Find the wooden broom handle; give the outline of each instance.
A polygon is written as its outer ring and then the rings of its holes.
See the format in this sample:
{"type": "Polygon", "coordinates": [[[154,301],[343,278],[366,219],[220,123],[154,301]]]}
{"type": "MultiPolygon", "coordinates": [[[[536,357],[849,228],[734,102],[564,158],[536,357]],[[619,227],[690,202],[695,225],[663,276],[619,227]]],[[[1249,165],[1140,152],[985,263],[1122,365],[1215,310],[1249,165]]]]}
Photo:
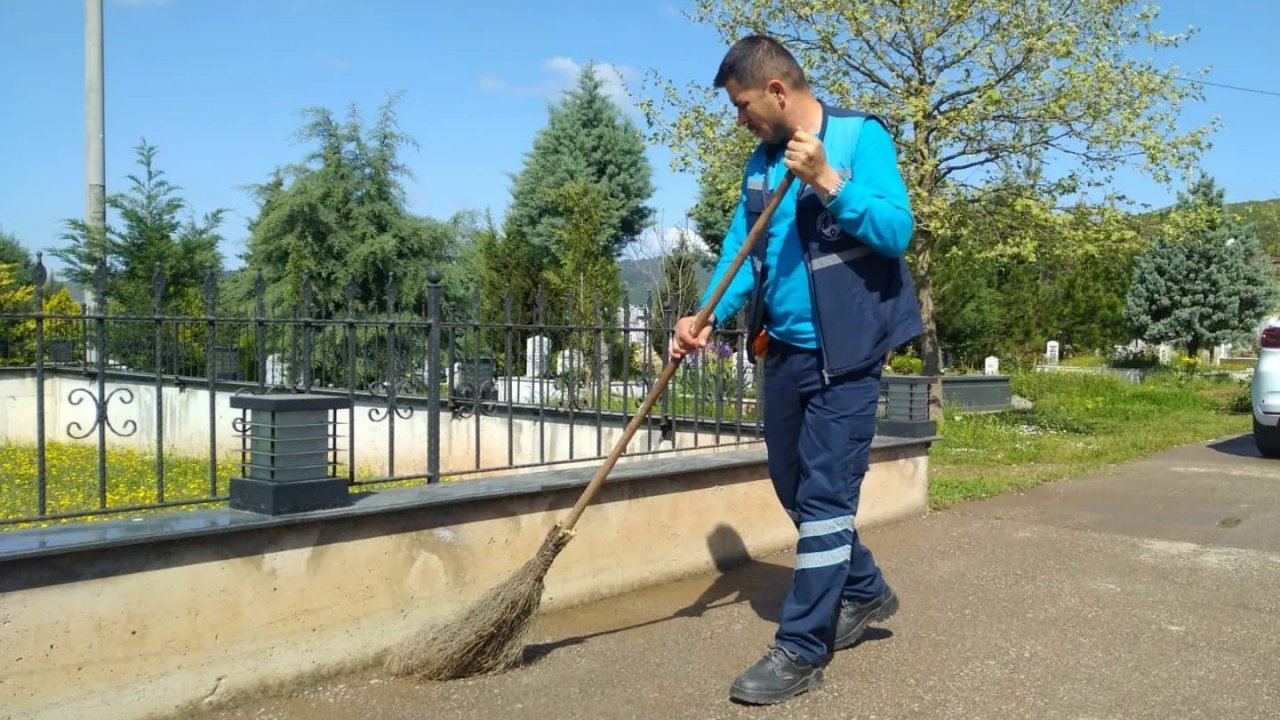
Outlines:
{"type": "MultiPolygon", "coordinates": [[[[561,526],[564,532],[571,531],[622,454],[630,441],[676,372],[682,359],[669,359],[657,381],[613,448],[603,464],[596,473],[561,526]]],[[[783,198],[787,193],[794,178],[793,172],[788,170],[761,214],[755,222],[744,242],[706,304],[695,317],[692,333],[695,337],[703,330],[713,309],[719,302],[761,235],[766,233],[771,218],[783,198]]]]}

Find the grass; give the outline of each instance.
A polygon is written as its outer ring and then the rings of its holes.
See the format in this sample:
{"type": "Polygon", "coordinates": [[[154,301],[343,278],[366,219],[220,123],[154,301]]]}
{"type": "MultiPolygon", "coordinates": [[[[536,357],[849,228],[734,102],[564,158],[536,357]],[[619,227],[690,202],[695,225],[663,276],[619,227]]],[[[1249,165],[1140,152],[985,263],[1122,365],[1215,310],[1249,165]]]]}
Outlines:
{"type": "Polygon", "coordinates": [[[948,411],[938,429],[945,439],[932,447],[930,454],[930,505],[934,509],[1030,487],[1046,481],[1078,475],[1168,448],[1250,431],[1248,411],[1240,412],[1241,384],[1225,379],[1181,379],[1173,372],[1153,374],[1144,384],[1134,384],[1100,374],[1018,373],[1011,378],[1014,393],[1033,402],[1035,408],[983,415],[948,411]]]}
{"type": "MultiPolygon", "coordinates": [[[[226,506],[226,500],[208,500],[212,494],[208,460],[166,455],[164,469],[164,502],[195,502],[177,507],[140,508],[122,513],[110,510],[155,504],[159,499],[156,481],[155,454],[120,448],[109,448],[106,457],[106,510],[92,515],[0,524],[0,530],[42,527],[63,523],[109,520],[177,510],[226,506]]],[[[98,486],[97,449],[94,443],[49,442],[46,446],[46,513],[51,516],[66,513],[96,512],[102,509],[98,486]]],[[[38,516],[38,485],[37,454],[35,445],[0,445],[0,522],[38,516]]],[[[357,471],[357,481],[369,483],[353,488],[352,492],[366,492],[422,485],[422,479],[370,482],[386,474],[370,469],[357,471]]],[[[238,458],[219,462],[217,472],[217,495],[226,496],[230,479],[241,475],[238,458]]],[[[441,481],[450,483],[454,478],[446,475],[441,481]]],[[[339,477],[347,471],[339,465],[339,477]]]]}
{"type": "MultiPolygon", "coordinates": [[[[48,443],[46,447],[46,513],[53,514],[91,511],[100,509],[96,445],[89,443],[48,443]]],[[[35,445],[0,445],[0,521],[38,515],[37,455],[35,445]]],[[[106,507],[114,508],[155,503],[158,499],[154,455],[125,449],[110,449],[106,459],[106,507]]],[[[177,456],[165,458],[164,500],[169,501],[199,500],[210,497],[209,461],[177,456]]],[[[227,479],[238,472],[238,463],[227,461],[218,465],[219,494],[225,494],[227,479]]],[[[49,525],[45,522],[0,526],[10,528],[49,525]]],[[[90,519],[108,519],[113,516],[98,516],[90,519]]]]}

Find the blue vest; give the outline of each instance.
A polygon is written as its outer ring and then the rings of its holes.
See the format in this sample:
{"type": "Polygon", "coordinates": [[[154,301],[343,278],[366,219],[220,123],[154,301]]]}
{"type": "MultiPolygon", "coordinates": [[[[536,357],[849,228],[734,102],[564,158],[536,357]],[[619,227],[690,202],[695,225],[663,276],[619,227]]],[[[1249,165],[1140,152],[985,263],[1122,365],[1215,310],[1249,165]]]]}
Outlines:
{"type": "MultiPolygon", "coordinates": [[[[795,221],[807,269],[816,330],[826,375],[830,377],[863,371],[880,366],[889,352],[924,333],[919,306],[905,259],[882,255],[843,231],[812,187],[804,186],[796,196],[795,221]]],[[[751,262],[755,282],[747,306],[750,339],[768,326],[768,309],[764,297],[768,280],[764,261],[768,233],[752,249],[751,262]]],[[[877,116],[825,106],[820,137],[825,143],[828,132],[840,132],[847,147],[856,147],[858,133],[866,119],[883,123],[877,116]],[[833,118],[838,127],[828,128],[828,120],[833,118]]],[[[753,226],[771,196],[763,174],[754,177],[749,170],[745,182],[745,206],[747,227],[753,226]]],[[[755,151],[773,161],[782,147],[762,144],[755,151]]],[[[748,164],[749,168],[760,166],[758,157],[748,164]]]]}

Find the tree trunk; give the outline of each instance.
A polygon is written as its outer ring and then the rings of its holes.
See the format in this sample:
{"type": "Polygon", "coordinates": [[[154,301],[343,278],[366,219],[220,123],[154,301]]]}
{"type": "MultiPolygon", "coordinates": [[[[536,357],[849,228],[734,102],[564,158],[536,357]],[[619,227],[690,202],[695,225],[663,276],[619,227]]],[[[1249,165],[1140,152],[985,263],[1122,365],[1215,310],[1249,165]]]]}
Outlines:
{"type": "Polygon", "coordinates": [[[921,341],[921,355],[923,363],[923,375],[938,378],[930,387],[929,418],[936,421],[941,418],[943,407],[943,397],[940,378],[942,374],[942,356],[937,334],[936,315],[932,290],[930,269],[931,265],[932,235],[930,231],[922,228],[917,231],[915,243],[916,247],[916,288],[924,329],[921,341]]]}

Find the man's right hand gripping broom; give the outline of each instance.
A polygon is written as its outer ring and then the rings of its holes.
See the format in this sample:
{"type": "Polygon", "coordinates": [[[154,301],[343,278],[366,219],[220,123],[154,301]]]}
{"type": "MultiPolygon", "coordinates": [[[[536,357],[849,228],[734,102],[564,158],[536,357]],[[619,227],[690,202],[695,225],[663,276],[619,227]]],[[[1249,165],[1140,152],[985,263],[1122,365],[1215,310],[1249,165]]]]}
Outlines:
{"type": "Polygon", "coordinates": [[[715,323],[715,315],[708,315],[707,323],[695,337],[693,330],[696,316],[692,315],[683,317],[676,322],[673,339],[669,347],[669,358],[674,359],[682,359],[687,355],[706,346],[715,323]]]}

